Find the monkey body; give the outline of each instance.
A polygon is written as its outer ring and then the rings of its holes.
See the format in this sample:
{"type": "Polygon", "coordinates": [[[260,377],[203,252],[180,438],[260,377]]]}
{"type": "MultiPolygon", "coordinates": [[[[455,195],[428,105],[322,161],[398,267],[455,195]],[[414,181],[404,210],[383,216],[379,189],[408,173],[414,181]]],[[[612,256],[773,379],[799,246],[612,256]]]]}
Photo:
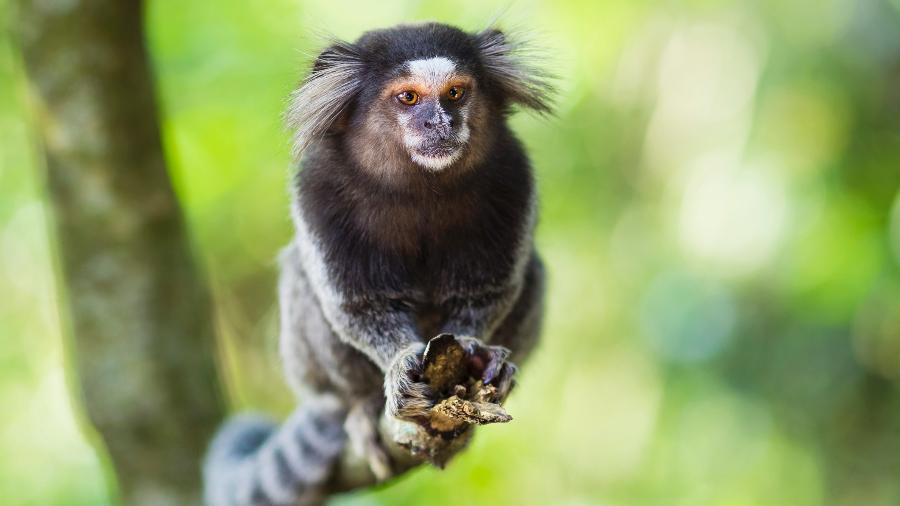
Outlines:
{"type": "Polygon", "coordinates": [[[498,141],[507,144],[483,162],[486,167],[444,182],[452,176],[419,172],[410,174],[410,180],[387,188],[376,179],[360,181],[360,171],[341,155],[340,137],[325,139],[311,149],[295,185],[295,218],[299,234],[283,255],[281,290],[282,331],[281,350],[289,382],[301,391],[311,388],[339,393],[349,401],[371,395],[383,395],[384,366],[405,347],[443,332],[475,337],[511,349],[514,362],[524,357],[535,342],[541,306],[538,289],[526,286],[526,279],[536,286],[542,283],[541,267],[530,238],[533,224],[534,188],[528,162],[517,141],[507,132],[501,132],[498,141]],[[370,319],[374,338],[367,351],[335,333],[319,302],[333,295],[315,293],[309,282],[312,277],[327,290],[341,291],[340,310],[353,320],[370,319]],[[511,310],[521,297],[520,308],[509,322],[511,310]],[[384,342],[376,339],[386,334],[397,338],[384,342]]]}
{"type": "Polygon", "coordinates": [[[537,340],[543,308],[544,272],[532,238],[536,217],[536,197],[531,167],[523,148],[505,123],[511,105],[520,104],[546,113],[546,84],[514,56],[514,47],[495,29],[472,35],[446,25],[428,24],[368,32],[354,44],[336,43],[321,53],[307,79],[294,96],[288,119],[297,129],[296,152],[303,156],[291,190],[295,237],[282,253],[279,298],[281,318],[280,350],[287,380],[302,399],[300,408],[280,427],[258,420],[241,420],[226,426],[213,442],[205,468],[207,502],[216,506],[314,503],[345,437],[367,452],[372,471],[381,478],[390,476],[390,464],[379,448],[375,424],[382,411],[399,420],[419,421],[435,402],[435,394],[420,380],[424,342],[441,332],[458,335],[484,382],[496,384],[503,399],[511,386],[516,362],[525,359],[537,340]]]}

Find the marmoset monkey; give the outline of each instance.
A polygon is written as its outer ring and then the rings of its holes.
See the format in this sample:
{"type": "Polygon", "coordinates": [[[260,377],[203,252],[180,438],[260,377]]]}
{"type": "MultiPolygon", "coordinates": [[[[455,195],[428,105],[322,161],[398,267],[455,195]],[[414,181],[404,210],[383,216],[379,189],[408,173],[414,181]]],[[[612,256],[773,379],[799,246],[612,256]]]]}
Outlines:
{"type": "Polygon", "coordinates": [[[514,363],[523,360],[536,343],[542,315],[543,269],[531,238],[536,218],[536,198],[530,161],[506,122],[514,105],[548,113],[551,89],[543,73],[533,68],[519,45],[494,28],[472,34],[443,24],[429,23],[367,32],[354,43],[336,42],[319,54],[311,71],[293,96],[286,118],[295,132],[295,154],[301,165],[292,187],[292,213],[297,235],[282,253],[279,292],[281,319],[280,349],[288,382],[304,398],[300,407],[281,425],[251,417],[238,417],[226,424],[213,441],[205,464],[206,500],[211,506],[286,505],[312,501],[319,495],[346,442],[362,439],[375,475],[390,476],[390,461],[380,448],[375,424],[382,411],[397,419],[417,422],[435,403],[434,393],[421,379],[424,343],[440,332],[456,335],[485,383],[495,384],[504,398],[513,382],[514,363]],[[345,421],[361,417],[365,430],[355,430],[345,421]]]}

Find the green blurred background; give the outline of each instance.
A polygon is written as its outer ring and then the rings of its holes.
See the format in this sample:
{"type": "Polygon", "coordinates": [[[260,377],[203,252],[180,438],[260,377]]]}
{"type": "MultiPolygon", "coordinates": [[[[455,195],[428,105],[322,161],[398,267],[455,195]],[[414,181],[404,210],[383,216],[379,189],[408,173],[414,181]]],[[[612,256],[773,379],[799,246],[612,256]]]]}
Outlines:
{"type": "MultiPolygon", "coordinates": [[[[173,179],[187,214],[197,252],[210,275],[229,375],[227,385],[235,409],[256,408],[286,414],[292,400],[281,380],[276,350],[275,255],[292,233],[287,210],[288,138],[279,115],[322,30],[353,39],[366,29],[430,18],[477,30],[506,7],[502,25],[522,28],[547,48],[547,66],[561,77],[557,117],[545,120],[522,114],[512,120],[535,161],[542,199],[538,241],[550,270],[548,315],[542,345],[522,372],[520,387],[509,403],[513,424],[481,429],[472,448],[442,472],[423,469],[384,489],[339,498],[336,505],[424,504],[597,505],[900,505],[900,0],[637,1],[464,0],[441,3],[395,0],[361,3],[344,0],[154,0],[149,2],[148,31],[161,100],[165,144],[173,179]]],[[[0,39],[0,505],[109,505],[113,503],[66,370],[55,251],[37,139],[30,126],[22,64],[7,29],[0,39]]],[[[10,0],[0,0],[0,23],[15,26],[10,0]]]]}

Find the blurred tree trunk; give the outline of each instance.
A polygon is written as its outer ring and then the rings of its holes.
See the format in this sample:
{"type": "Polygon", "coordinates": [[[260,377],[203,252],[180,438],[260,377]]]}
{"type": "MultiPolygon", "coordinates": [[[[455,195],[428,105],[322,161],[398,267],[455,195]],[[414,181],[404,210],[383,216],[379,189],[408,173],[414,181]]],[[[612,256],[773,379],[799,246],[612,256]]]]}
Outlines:
{"type": "Polygon", "coordinates": [[[88,416],[101,435],[115,471],[122,500],[132,506],[200,504],[200,465],[205,446],[225,412],[217,381],[210,298],[202,274],[192,258],[183,219],[165,167],[152,76],[144,41],[142,1],[136,0],[24,0],[19,3],[18,34],[33,95],[38,127],[45,151],[47,174],[71,325],[73,360],[88,416]]]}

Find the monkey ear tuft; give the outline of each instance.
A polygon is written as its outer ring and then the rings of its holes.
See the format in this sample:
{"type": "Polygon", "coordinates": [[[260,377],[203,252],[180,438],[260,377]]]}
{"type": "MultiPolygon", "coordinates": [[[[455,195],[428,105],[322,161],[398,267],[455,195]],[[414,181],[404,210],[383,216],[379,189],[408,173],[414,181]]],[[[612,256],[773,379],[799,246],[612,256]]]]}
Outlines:
{"type": "Polygon", "coordinates": [[[318,55],[308,76],[291,95],[286,117],[287,125],[293,132],[293,156],[297,161],[311,142],[331,129],[361,88],[363,63],[358,51],[354,45],[340,41],[332,40],[330,45],[318,55]]]}
{"type": "Polygon", "coordinates": [[[489,28],[476,34],[475,39],[483,68],[490,80],[500,87],[504,93],[512,102],[531,109],[541,114],[552,114],[552,100],[555,90],[552,84],[553,76],[540,68],[541,58],[535,47],[526,42],[512,39],[499,29],[489,28]]]}

